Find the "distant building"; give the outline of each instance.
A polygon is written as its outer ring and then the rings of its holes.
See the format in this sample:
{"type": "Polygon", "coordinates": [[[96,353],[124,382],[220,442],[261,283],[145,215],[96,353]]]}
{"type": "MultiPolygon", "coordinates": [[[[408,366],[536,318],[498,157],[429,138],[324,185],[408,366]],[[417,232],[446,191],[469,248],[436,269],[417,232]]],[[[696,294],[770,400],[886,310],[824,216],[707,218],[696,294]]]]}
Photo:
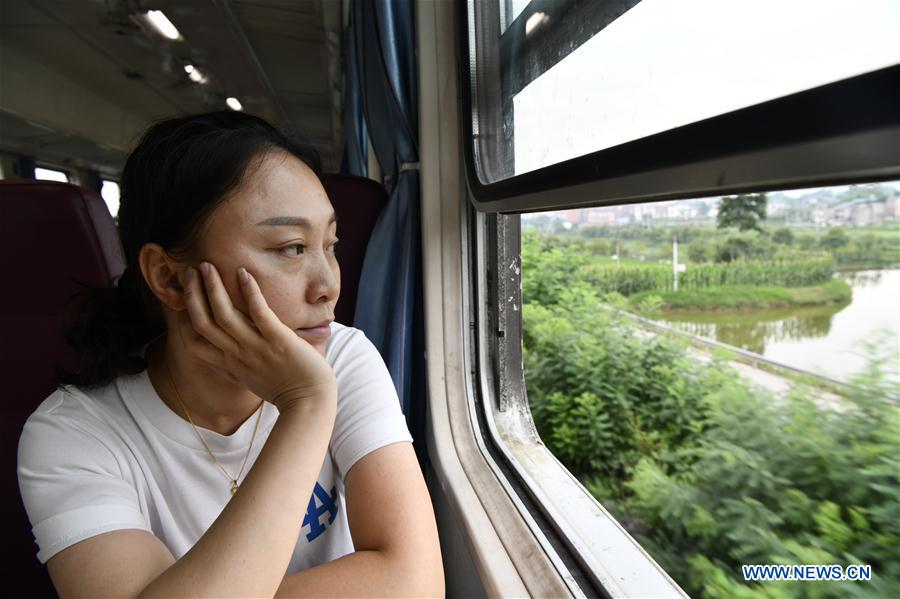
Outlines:
{"type": "Polygon", "coordinates": [[[846,202],[827,208],[814,210],[813,218],[816,223],[827,226],[847,226],[864,227],[884,221],[888,215],[887,202],[874,198],[862,198],[846,202]]]}
{"type": "Polygon", "coordinates": [[[900,196],[894,196],[885,202],[885,218],[893,220],[900,220],[900,196]]]}
{"type": "Polygon", "coordinates": [[[594,208],[587,211],[587,224],[591,225],[608,226],[616,225],[616,214],[614,209],[610,208],[594,208]]]}
{"type": "Polygon", "coordinates": [[[581,225],[587,222],[587,214],[588,210],[582,209],[575,209],[571,210],[566,210],[564,214],[566,222],[576,226],[581,225]]]}

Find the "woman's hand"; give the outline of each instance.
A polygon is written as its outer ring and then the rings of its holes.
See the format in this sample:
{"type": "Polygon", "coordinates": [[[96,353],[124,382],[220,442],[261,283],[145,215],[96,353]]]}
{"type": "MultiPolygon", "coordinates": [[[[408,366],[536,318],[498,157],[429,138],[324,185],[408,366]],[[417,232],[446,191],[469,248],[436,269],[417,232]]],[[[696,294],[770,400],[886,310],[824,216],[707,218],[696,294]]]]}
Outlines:
{"type": "Polygon", "coordinates": [[[268,305],[256,281],[251,274],[241,267],[238,273],[241,291],[248,308],[249,318],[234,307],[216,268],[212,264],[203,262],[198,270],[189,266],[182,282],[187,315],[182,312],[180,320],[182,340],[192,337],[198,357],[229,374],[259,397],[276,405],[281,413],[325,392],[335,398],[336,382],[332,368],[315,348],[280,321],[268,305]]]}

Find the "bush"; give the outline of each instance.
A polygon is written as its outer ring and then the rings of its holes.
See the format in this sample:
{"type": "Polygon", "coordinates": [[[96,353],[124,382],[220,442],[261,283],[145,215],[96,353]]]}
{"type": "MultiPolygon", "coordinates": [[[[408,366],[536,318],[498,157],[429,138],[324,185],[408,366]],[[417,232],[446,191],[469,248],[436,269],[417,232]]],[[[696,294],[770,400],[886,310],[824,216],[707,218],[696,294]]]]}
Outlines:
{"type": "Polygon", "coordinates": [[[824,248],[830,250],[834,250],[845,246],[849,244],[850,238],[844,230],[840,228],[830,228],[827,232],[819,241],[819,245],[824,248]]]}
{"type": "Polygon", "coordinates": [[[772,257],[774,250],[771,243],[766,237],[754,232],[747,232],[732,235],[726,238],[717,245],[716,250],[717,261],[727,263],[739,260],[766,260],[772,257]]]}
{"type": "Polygon", "coordinates": [[[773,242],[784,245],[791,245],[794,241],[794,237],[793,233],[790,229],[786,227],[782,227],[774,231],[772,238],[773,242]]]}
{"type": "Polygon", "coordinates": [[[661,338],[650,342],[641,339],[625,316],[600,308],[598,298],[588,289],[582,287],[571,292],[565,301],[553,306],[524,304],[524,362],[529,401],[537,428],[547,446],[578,476],[599,476],[611,482],[626,479],[640,458],[650,456],[665,463],[668,447],[683,444],[698,433],[704,420],[702,396],[721,382],[712,366],[700,364],[686,357],[684,346],[661,338]]]}
{"type": "MultiPolygon", "coordinates": [[[[594,285],[581,280],[587,263],[573,253],[560,252],[527,235],[523,237],[524,293],[523,325],[524,362],[529,403],[542,440],[688,593],[700,598],[837,597],[900,597],[900,407],[892,396],[897,384],[884,376],[885,365],[897,361],[895,340],[876,341],[867,350],[875,358],[868,372],[854,380],[857,387],[837,409],[821,405],[818,397],[797,389],[779,399],[749,387],[720,362],[700,363],[683,345],[659,336],[648,338],[625,315],[602,305],[594,285]],[[744,583],[739,569],[741,564],[871,564],[874,576],[870,582],[776,583],[744,583]]],[[[616,290],[602,298],[620,308],[627,300],[616,290]]],[[[834,268],[829,261],[822,261],[821,269],[834,268]]]]}
{"type": "Polygon", "coordinates": [[[711,247],[706,241],[697,239],[688,244],[687,252],[689,260],[692,262],[709,262],[713,257],[713,252],[711,247]]]}
{"type": "MultiPolygon", "coordinates": [[[[629,512],[645,521],[652,532],[650,542],[663,561],[679,569],[670,572],[690,593],[705,597],[729,597],[736,588],[752,589],[767,597],[762,586],[745,587],[740,575],[741,563],[820,564],[870,564],[875,575],[870,583],[829,583],[815,591],[821,597],[867,596],[872,597],[897,596],[900,589],[900,439],[897,434],[900,409],[886,394],[882,374],[869,372],[870,382],[858,393],[847,398],[846,408],[840,412],[819,406],[812,397],[796,390],[788,399],[779,401],[732,382],[707,398],[707,419],[703,434],[696,445],[676,449],[676,460],[690,465],[679,472],[646,458],[636,464],[634,478],[625,485],[634,494],[625,504],[629,512]]],[[[786,597],[811,596],[809,586],[784,586],[786,597]]]]}

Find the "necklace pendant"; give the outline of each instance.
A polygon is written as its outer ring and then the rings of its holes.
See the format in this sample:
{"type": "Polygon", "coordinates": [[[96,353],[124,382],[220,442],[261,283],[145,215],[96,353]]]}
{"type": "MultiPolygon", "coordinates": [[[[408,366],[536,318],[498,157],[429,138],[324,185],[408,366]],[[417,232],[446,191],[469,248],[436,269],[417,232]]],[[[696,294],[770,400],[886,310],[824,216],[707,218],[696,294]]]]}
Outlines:
{"type": "Polygon", "coordinates": [[[231,494],[234,495],[238,489],[239,486],[236,480],[232,480],[231,489],[231,494]]]}

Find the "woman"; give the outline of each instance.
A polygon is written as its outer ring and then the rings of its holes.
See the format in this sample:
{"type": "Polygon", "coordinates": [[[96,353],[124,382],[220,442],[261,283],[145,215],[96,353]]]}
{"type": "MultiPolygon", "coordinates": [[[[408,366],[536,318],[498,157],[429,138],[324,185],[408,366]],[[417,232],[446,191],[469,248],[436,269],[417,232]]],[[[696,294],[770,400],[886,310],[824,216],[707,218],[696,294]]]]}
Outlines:
{"type": "Polygon", "coordinates": [[[258,118],[232,111],[164,120],[150,128],[124,166],[119,226],[127,267],[115,290],[95,291],[71,335],[82,356],[82,370],[42,403],[26,424],[19,445],[19,485],[40,551],[61,596],[443,596],[443,570],[431,503],[389,375],[376,350],[360,331],[332,322],[341,279],[335,257],[336,227],[334,211],[319,181],[317,159],[258,118]]]}

